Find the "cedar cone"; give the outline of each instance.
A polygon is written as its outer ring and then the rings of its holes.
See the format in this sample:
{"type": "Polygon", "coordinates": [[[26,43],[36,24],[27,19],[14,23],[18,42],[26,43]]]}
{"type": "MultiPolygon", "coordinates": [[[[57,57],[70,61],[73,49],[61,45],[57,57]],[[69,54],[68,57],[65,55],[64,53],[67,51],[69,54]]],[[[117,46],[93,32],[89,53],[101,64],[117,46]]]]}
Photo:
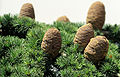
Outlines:
{"type": "Polygon", "coordinates": [[[59,51],[61,48],[61,44],[62,40],[61,39],[61,35],[59,30],[55,28],[52,28],[48,29],[48,30],[45,34],[43,38],[43,40],[41,46],[41,47],[43,50],[44,51],[52,56],[51,57],[51,58],[55,58],[59,53],[59,51]]]}
{"type": "Polygon", "coordinates": [[[68,18],[66,16],[62,16],[58,18],[57,21],[59,21],[62,22],[60,21],[65,22],[70,22],[68,18]]]}
{"type": "Polygon", "coordinates": [[[76,34],[73,42],[76,44],[77,43],[80,45],[78,46],[85,48],[88,43],[89,43],[90,39],[94,37],[94,31],[92,26],[93,25],[89,23],[85,25],[84,25],[78,29],[78,30],[76,34]]]}
{"type": "Polygon", "coordinates": [[[99,1],[98,1],[94,3],[93,3],[90,8],[89,8],[87,17],[86,22],[87,23],[91,23],[92,24],[94,28],[99,29],[101,30],[104,24],[105,20],[105,8],[103,3],[99,1]]]}
{"type": "Polygon", "coordinates": [[[109,42],[105,36],[97,36],[94,38],[92,38],[87,46],[84,51],[84,57],[93,62],[96,63],[104,59],[107,53],[108,53],[109,43],[109,42]]]}
{"type": "Polygon", "coordinates": [[[22,16],[31,17],[29,18],[35,19],[34,9],[32,4],[31,3],[28,3],[24,4],[21,8],[19,16],[21,17],[22,16]]]}

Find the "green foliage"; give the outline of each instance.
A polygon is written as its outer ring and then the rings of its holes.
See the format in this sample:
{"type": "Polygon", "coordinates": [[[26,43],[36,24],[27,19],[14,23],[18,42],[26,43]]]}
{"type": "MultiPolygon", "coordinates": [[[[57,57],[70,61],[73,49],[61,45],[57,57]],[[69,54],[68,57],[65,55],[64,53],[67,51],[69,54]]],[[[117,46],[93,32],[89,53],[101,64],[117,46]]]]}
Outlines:
{"type": "Polygon", "coordinates": [[[1,25],[0,23],[0,28],[2,28],[2,33],[0,37],[0,77],[82,77],[110,77],[116,77],[118,73],[119,75],[120,73],[120,51],[119,46],[120,40],[119,42],[120,37],[119,36],[120,30],[119,25],[115,25],[113,26],[109,25],[105,25],[102,31],[97,30],[93,31],[95,32],[95,36],[100,35],[105,35],[109,40],[109,47],[108,54],[105,59],[98,64],[94,64],[84,58],[83,53],[84,49],[80,48],[79,47],[78,45],[73,43],[73,40],[76,33],[79,27],[80,27],[85,24],[83,23],[76,23],[66,22],[68,23],[60,22],[55,22],[51,25],[37,22],[29,18],[24,17],[20,18],[17,16],[13,16],[9,14],[2,16],[0,18],[1,25]],[[60,52],[60,53],[57,57],[57,58],[52,60],[48,58],[49,55],[43,52],[41,48],[41,43],[45,33],[50,27],[54,27],[56,28],[61,32],[62,42],[62,46],[60,52]],[[106,36],[105,32],[109,33],[106,36]],[[5,36],[8,35],[10,36],[5,36]],[[14,37],[17,36],[19,37],[14,37]]]}
{"type": "Polygon", "coordinates": [[[62,38],[62,48],[66,48],[66,47],[71,45],[72,43],[73,45],[73,40],[78,28],[84,24],[82,23],[72,23],[68,22],[70,23],[58,22],[54,22],[54,25],[53,23],[52,27],[56,27],[59,31],[60,30],[62,38]]]}
{"type": "Polygon", "coordinates": [[[87,77],[91,76],[89,77],[93,76],[102,75],[99,73],[98,72],[95,66],[95,65],[85,59],[83,55],[79,50],[78,52],[78,46],[76,46],[72,45],[72,46],[66,48],[64,52],[66,55],[67,56],[62,56],[57,59],[57,64],[60,65],[61,70],[60,73],[62,77],[74,77],[81,76],[86,77],[87,75],[87,77]]]}
{"type": "Polygon", "coordinates": [[[45,33],[50,27],[49,25],[44,25],[46,24],[43,23],[39,24],[33,28],[28,31],[27,35],[27,39],[29,43],[29,46],[32,48],[36,49],[40,49],[41,47],[42,40],[45,33]]]}
{"type": "Polygon", "coordinates": [[[6,35],[5,34],[6,32],[11,33],[9,32],[13,29],[12,24],[13,17],[10,16],[10,14],[5,14],[4,16],[0,16],[0,21],[2,32],[2,34],[6,35]]]}
{"type": "Polygon", "coordinates": [[[10,48],[15,48],[16,46],[20,46],[24,41],[24,39],[21,39],[21,40],[17,37],[11,37],[9,36],[5,37],[1,37],[0,35],[0,58],[5,57],[3,56],[9,55],[10,51],[9,53],[10,48]]]}
{"type": "Polygon", "coordinates": [[[107,31],[107,33],[105,35],[108,39],[113,41],[114,42],[120,42],[120,40],[117,39],[120,39],[120,25],[115,24],[115,25],[106,24],[103,29],[103,31],[107,31]]]}
{"type": "Polygon", "coordinates": [[[55,27],[59,30],[62,31],[60,30],[65,31],[67,31],[67,33],[76,33],[77,29],[81,26],[85,24],[83,23],[74,23],[66,22],[68,23],[60,22],[54,22],[53,27],[55,27]]]}
{"type": "Polygon", "coordinates": [[[67,56],[62,56],[57,59],[57,63],[60,67],[60,73],[62,77],[75,77],[79,76],[88,77],[96,76],[94,77],[103,76],[112,77],[117,76],[118,73],[120,73],[120,64],[119,66],[120,60],[120,54],[119,54],[117,49],[118,49],[117,45],[116,45],[112,43],[110,43],[110,47],[108,53],[108,55],[105,60],[100,63],[99,65],[95,65],[92,63],[88,61],[84,58],[82,53],[79,51],[78,53],[78,46],[76,49],[76,46],[65,47],[67,48],[64,51],[64,52],[66,55],[67,56]],[[110,58],[110,55],[112,55],[112,58],[110,58]]]}
{"type": "Polygon", "coordinates": [[[99,35],[104,35],[103,32],[97,29],[93,31],[95,32],[94,33],[95,37],[99,35]]]}
{"type": "Polygon", "coordinates": [[[43,51],[34,50],[30,48],[28,44],[27,45],[24,39],[19,39],[18,37],[14,37],[8,36],[6,37],[1,37],[0,40],[0,46],[1,44],[0,53],[0,76],[3,77],[8,77],[6,76],[15,77],[20,77],[33,76],[31,77],[39,76],[43,76],[44,73],[43,72],[45,63],[43,59],[44,59],[43,55],[44,57],[43,51]]]}
{"type": "Polygon", "coordinates": [[[17,36],[21,38],[25,38],[28,30],[33,27],[38,23],[36,22],[30,18],[25,17],[19,18],[19,17],[15,15],[13,16],[9,14],[5,14],[5,15],[0,17],[1,27],[2,31],[2,35],[4,36],[8,35],[17,36]]]}

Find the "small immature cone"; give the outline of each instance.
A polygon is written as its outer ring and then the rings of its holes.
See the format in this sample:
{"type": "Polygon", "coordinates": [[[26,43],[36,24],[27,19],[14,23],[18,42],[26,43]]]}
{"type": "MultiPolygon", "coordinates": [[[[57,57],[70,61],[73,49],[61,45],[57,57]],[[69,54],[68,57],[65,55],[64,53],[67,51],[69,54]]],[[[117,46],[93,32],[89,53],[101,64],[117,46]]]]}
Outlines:
{"type": "Polygon", "coordinates": [[[66,16],[62,16],[58,18],[57,21],[59,21],[62,22],[60,21],[65,22],[70,22],[68,18],[66,16]]]}
{"type": "Polygon", "coordinates": [[[19,16],[21,17],[22,16],[29,17],[33,19],[35,19],[34,9],[32,4],[31,3],[28,3],[24,4],[21,8],[19,16]]]}
{"type": "Polygon", "coordinates": [[[59,53],[59,51],[61,48],[61,44],[62,40],[61,39],[61,35],[59,30],[55,28],[50,28],[45,34],[43,38],[43,40],[41,46],[41,48],[44,49],[42,50],[51,55],[51,58],[55,58],[59,53]]]}
{"type": "Polygon", "coordinates": [[[78,29],[77,33],[76,33],[73,43],[74,41],[74,44],[78,43],[79,45],[79,47],[81,47],[85,48],[88,43],[89,43],[90,39],[94,37],[94,31],[92,26],[93,25],[89,23],[85,25],[84,25],[78,29]]]}
{"type": "Polygon", "coordinates": [[[92,38],[87,46],[84,51],[84,57],[93,62],[96,63],[104,59],[107,53],[108,53],[109,43],[109,42],[105,36],[97,36],[94,38],[92,38]]]}
{"type": "Polygon", "coordinates": [[[87,17],[86,22],[87,23],[91,23],[92,24],[94,28],[99,29],[101,30],[104,24],[105,20],[105,8],[103,3],[99,1],[98,1],[94,3],[93,3],[90,8],[89,8],[87,17]]]}

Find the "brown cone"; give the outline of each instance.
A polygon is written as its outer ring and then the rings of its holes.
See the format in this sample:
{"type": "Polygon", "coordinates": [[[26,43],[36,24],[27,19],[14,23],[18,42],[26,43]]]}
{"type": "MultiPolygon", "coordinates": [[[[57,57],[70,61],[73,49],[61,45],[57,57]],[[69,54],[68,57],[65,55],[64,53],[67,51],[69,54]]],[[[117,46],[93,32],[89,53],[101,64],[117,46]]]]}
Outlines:
{"type": "Polygon", "coordinates": [[[90,39],[94,37],[94,31],[92,25],[93,24],[87,23],[89,24],[84,25],[78,29],[77,33],[76,34],[73,42],[76,44],[77,43],[80,45],[78,46],[85,48],[83,47],[87,47],[85,46],[89,43],[90,39]]]}
{"type": "Polygon", "coordinates": [[[48,30],[45,34],[43,38],[43,40],[41,46],[41,47],[43,50],[44,51],[51,55],[51,58],[55,58],[58,54],[60,49],[61,49],[61,44],[62,40],[61,39],[61,35],[58,29],[55,28],[52,28],[48,29],[48,30]]]}
{"type": "Polygon", "coordinates": [[[21,7],[21,8],[19,16],[21,17],[22,16],[29,17],[33,19],[35,19],[34,9],[31,3],[27,3],[25,4],[21,7]]]}
{"type": "Polygon", "coordinates": [[[87,23],[91,23],[92,24],[94,28],[99,29],[101,30],[104,24],[105,20],[105,8],[103,3],[99,1],[98,1],[94,3],[93,3],[90,8],[89,8],[87,17],[86,22],[87,23]]]}
{"type": "Polygon", "coordinates": [[[65,22],[70,22],[68,18],[66,16],[62,16],[58,18],[57,21],[59,21],[62,22],[60,21],[65,22]]]}
{"type": "Polygon", "coordinates": [[[87,46],[84,51],[84,57],[91,61],[96,63],[100,61],[101,60],[103,60],[108,52],[109,44],[109,42],[105,36],[97,36],[94,38],[92,38],[87,46]]]}

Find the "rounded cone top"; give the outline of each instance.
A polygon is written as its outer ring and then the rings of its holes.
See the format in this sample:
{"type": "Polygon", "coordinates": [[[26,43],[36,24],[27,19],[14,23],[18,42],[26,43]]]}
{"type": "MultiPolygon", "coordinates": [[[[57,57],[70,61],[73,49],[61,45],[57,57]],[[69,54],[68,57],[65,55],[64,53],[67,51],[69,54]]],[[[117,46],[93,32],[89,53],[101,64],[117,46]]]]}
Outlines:
{"type": "Polygon", "coordinates": [[[84,51],[84,57],[93,62],[96,63],[104,59],[108,52],[109,44],[109,42],[105,36],[97,36],[94,38],[92,38],[87,46],[84,51]]]}
{"type": "Polygon", "coordinates": [[[66,17],[68,16],[62,16],[58,18],[57,21],[59,21],[62,22],[60,21],[65,22],[70,22],[70,20],[66,17]]]}
{"type": "Polygon", "coordinates": [[[21,17],[22,16],[29,17],[33,19],[35,19],[35,15],[33,5],[30,3],[25,3],[21,8],[19,16],[21,17]]]}

